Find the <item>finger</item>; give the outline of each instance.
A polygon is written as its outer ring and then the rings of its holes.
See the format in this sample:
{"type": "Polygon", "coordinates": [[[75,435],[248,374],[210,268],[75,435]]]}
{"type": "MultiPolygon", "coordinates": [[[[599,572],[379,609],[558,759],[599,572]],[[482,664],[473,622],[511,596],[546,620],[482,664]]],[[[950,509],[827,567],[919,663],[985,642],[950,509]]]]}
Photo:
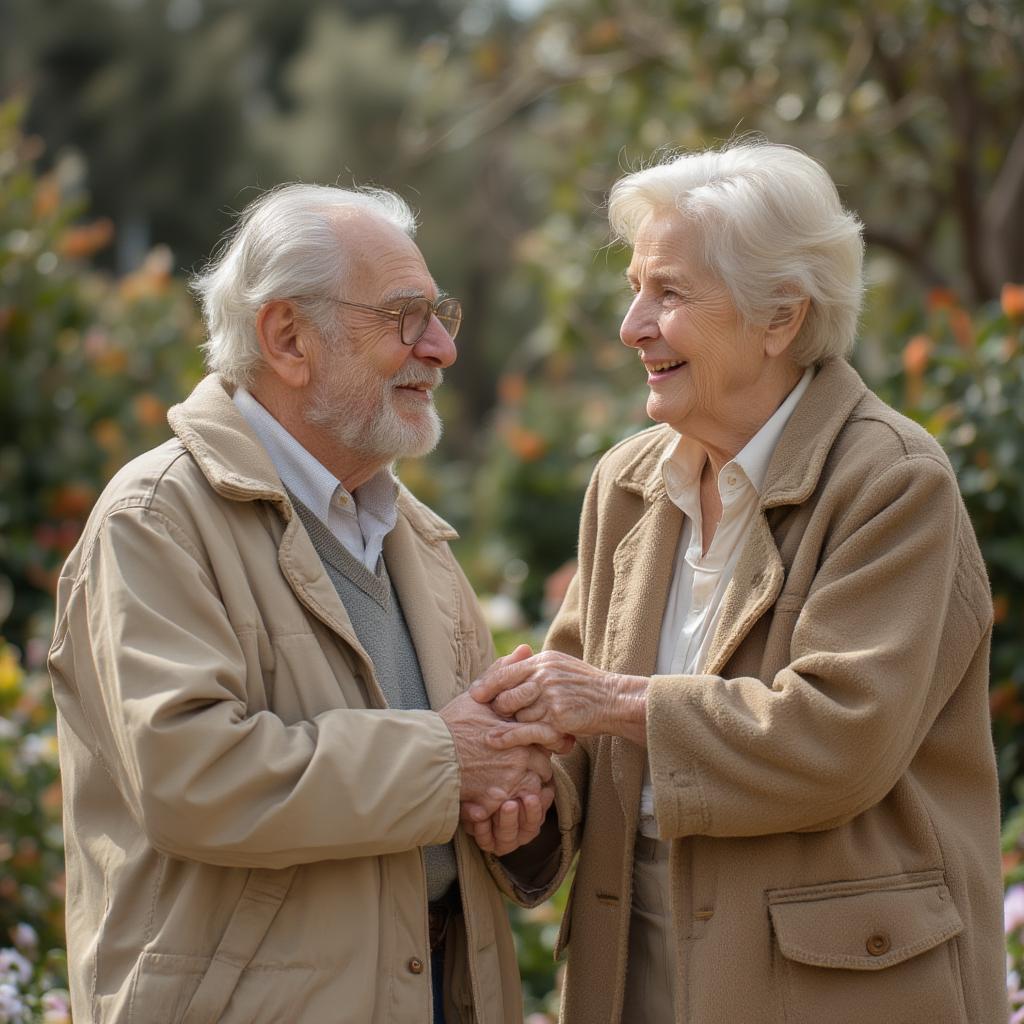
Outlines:
{"type": "Polygon", "coordinates": [[[484,821],[474,823],[467,829],[480,848],[486,852],[494,852],[496,845],[495,838],[493,832],[492,818],[488,818],[484,821]]]}
{"type": "Polygon", "coordinates": [[[538,747],[529,747],[528,753],[527,765],[529,769],[537,774],[543,782],[548,782],[553,776],[553,768],[551,762],[551,756],[549,752],[538,747]]]}
{"type": "Polygon", "coordinates": [[[518,646],[509,654],[497,660],[503,665],[508,665],[517,663],[531,657],[533,653],[531,646],[525,643],[518,646]]]}
{"type": "Polygon", "coordinates": [[[539,794],[525,794],[520,799],[520,832],[528,834],[531,839],[538,833],[543,820],[542,803],[539,794]]]}
{"type": "Polygon", "coordinates": [[[542,722],[522,723],[501,724],[489,731],[486,737],[488,743],[496,749],[505,750],[520,746],[539,746],[556,753],[565,753],[565,735],[550,725],[542,722]]]}
{"type": "Polygon", "coordinates": [[[505,717],[513,717],[520,711],[535,703],[541,694],[541,688],[539,683],[534,677],[522,681],[517,685],[511,687],[496,695],[491,705],[497,713],[505,717]]]}
{"type": "Polygon", "coordinates": [[[541,804],[542,816],[546,816],[547,813],[555,799],[555,790],[553,785],[549,784],[542,789],[538,797],[541,804]]]}
{"type": "Polygon", "coordinates": [[[527,794],[539,795],[544,786],[549,784],[544,781],[533,771],[527,770],[524,775],[520,785],[515,794],[514,798],[518,799],[527,794]]]}
{"type": "Polygon", "coordinates": [[[517,845],[517,840],[519,829],[519,820],[520,806],[518,801],[514,800],[504,802],[492,820],[492,828],[496,847],[500,849],[513,848],[517,845]]]}
{"type": "Polygon", "coordinates": [[[524,649],[527,645],[522,645],[502,663],[497,662],[480,677],[471,684],[468,691],[473,698],[481,703],[489,703],[499,694],[522,683],[532,671],[530,657],[512,662],[508,660],[524,649]]]}
{"type": "Polygon", "coordinates": [[[490,816],[487,810],[479,804],[472,802],[467,802],[462,804],[460,814],[463,821],[475,823],[487,820],[490,816]]]}

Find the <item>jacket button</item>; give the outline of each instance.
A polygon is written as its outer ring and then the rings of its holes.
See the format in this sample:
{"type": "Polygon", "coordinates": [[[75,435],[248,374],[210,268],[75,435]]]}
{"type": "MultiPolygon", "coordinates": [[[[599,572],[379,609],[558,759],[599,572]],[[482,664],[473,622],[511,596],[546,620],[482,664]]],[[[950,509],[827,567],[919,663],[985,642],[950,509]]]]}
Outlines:
{"type": "Polygon", "coordinates": [[[423,973],[424,969],[424,963],[420,958],[413,957],[408,962],[407,967],[410,972],[415,975],[419,975],[423,973]]]}
{"type": "Polygon", "coordinates": [[[873,956],[879,956],[883,955],[889,951],[891,947],[891,941],[887,934],[879,933],[869,937],[866,943],[866,948],[868,953],[873,956]]]}

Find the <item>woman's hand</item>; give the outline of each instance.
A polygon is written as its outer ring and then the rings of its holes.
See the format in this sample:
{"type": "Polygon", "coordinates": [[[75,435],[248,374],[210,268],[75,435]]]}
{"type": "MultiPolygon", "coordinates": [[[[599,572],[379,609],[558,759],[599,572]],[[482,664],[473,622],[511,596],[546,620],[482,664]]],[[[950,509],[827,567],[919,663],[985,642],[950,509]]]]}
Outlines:
{"type": "Polygon", "coordinates": [[[489,704],[503,718],[515,718],[516,722],[496,725],[487,739],[496,747],[501,748],[538,742],[534,735],[546,735],[550,728],[569,735],[620,735],[644,745],[647,678],[606,672],[561,652],[548,651],[529,658],[496,666],[471,685],[469,692],[476,701],[489,704]]]}

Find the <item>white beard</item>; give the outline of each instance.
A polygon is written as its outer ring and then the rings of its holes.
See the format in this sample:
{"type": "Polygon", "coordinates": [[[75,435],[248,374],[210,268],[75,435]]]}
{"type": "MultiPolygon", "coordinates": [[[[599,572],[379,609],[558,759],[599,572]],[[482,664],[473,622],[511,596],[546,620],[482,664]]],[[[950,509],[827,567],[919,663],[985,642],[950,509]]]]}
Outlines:
{"type": "Polygon", "coordinates": [[[410,361],[389,379],[382,379],[367,368],[344,367],[336,373],[331,366],[315,387],[310,405],[304,413],[307,422],[324,430],[349,451],[365,459],[391,461],[399,458],[425,455],[435,448],[442,434],[442,425],[431,396],[414,415],[403,416],[396,404],[402,400],[396,395],[395,386],[425,384],[436,388],[442,381],[440,369],[429,369],[410,361]]]}

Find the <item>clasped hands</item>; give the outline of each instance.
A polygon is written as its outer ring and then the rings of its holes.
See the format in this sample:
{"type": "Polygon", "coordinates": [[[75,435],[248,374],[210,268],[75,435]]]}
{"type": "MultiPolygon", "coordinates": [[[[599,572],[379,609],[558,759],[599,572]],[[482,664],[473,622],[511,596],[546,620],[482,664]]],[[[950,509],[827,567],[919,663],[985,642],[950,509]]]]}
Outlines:
{"type": "Polygon", "coordinates": [[[523,644],[511,654],[495,662],[466,692],[441,711],[457,745],[462,779],[462,824],[484,850],[501,856],[531,841],[539,832],[554,798],[552,755],[569,753],[577,736],[616,733],[643,743],[646,678],[605,672],[569,655],[549,651],[533,656],[529,647],[523,644]]]}

